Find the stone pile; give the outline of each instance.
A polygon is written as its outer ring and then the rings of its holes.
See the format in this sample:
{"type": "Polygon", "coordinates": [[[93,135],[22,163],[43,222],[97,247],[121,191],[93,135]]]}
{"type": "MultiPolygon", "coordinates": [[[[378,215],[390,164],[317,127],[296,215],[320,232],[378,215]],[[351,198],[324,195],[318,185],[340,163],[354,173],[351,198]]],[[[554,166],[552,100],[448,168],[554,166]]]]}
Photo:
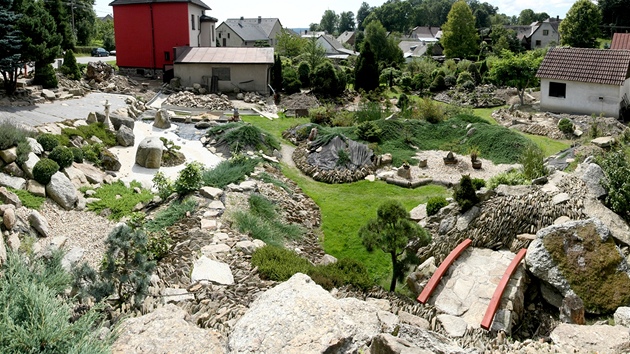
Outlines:
{"type": "Polygon", "coordinates": [[[296,148],[292,157],[297,167],[303,172],[318,181],[334,184],[335,183],[349,183],[364,179],[365,177],[374,173],[375,167],[374,165],[361,166],[355,169],[340,169],[324,170],[315,165],[310,164],[307,160],[310,153],[305,144],[303,144],[296,148]]]}
{"type": "Polygon", "coordinates": [[[244,92],[246,93],[241,93],[237,94],[237,99],[242,100],[247,103],[253,103],[261,105],[265,105],[265,102],[262,96],[257,92],[244,92]]]}
{"type": "Polygon", "coordinates": [[[495,107],[505,105],[506,101],[496,94],[497,88],[493,85],[479,85],[471,92],[459,88],[446,91],[437,94],[434,99],[442,102],[478,108],[484,108],[495,107]]]}
{"type": "Polygon", "coordinates": [[[195,95],[195,93],[184,91],[173,93],[163,104],[175,106],[194,108],[202,108],[213,111],[222,111],[229,110],[234,107],[226,95],[209,94],[203,95],[195,95]]]}
{"type": "Polygon", "coordinates": [[[113,66],[101,61],[97,61],[95,62],[89,62],[86,69],[85,77],[90,83],[95,82],[93,83],[99,84],[107,81],[115,75],[113,66]]]}

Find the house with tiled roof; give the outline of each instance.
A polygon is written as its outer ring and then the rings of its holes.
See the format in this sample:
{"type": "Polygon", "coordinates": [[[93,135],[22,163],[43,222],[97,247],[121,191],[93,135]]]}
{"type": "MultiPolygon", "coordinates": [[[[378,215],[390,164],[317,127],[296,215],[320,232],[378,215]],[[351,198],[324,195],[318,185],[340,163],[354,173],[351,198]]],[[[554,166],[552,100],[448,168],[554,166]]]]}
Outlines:
{"type": "Polygon", "coordinates": [[[237,19],[228,19],[220,24],[217,28],[217,39],[221,47],[250,47],[259,46],[263,44],[273,47],[276,45],[276,35],[281,32],[282,26],[278,18],[263,18],[259,16],[258,18],[246,18],[242,17],[237,19]]]}
{"type": "Polygon", "coordinates": [[[437,42],[440,38],[442,33],[440,27],[424,26],[418,26],[413,28],[409,34],[408,38],[426,42],[437,42]]]}
{"type": "Polygon", "coordinates": [[[346,59],[350,56],[356,56],[360,53],[353,51],[355,50],[345,48],[339,41],[335,39],[332,35],[325,34],[321,35],[317,38],[317,42],[323,49],[324,47],[326,57],[330,59],[337,59],[341,60],[346,59]]]}
{"type": "Polygon", "coordinates": [[[543,48],[547,47],[551,45],[560,45],[560,38],[559,25],[562,21],[557,17],[555,18],[550,18],[544,21],[537,22],[532,24],[531,28],[532,28],[531,34],[529,36],[530,49],[543,48]]]}
{"type": "Polygon", "coordinates": [[[266,96],[269,92],[271,68],[274,63],[274,48],[246,47],[179,47],[175,49],[176,57],[174,64],[174,73],[180,80],[182,86],[191,87],[195,84],[199,84],[211,92],[258,92],[266,96]]]}
{"type": "Polygon", "coordinates": [[[352,47],[354,47],[356,39],[356,32],[354,31],[345,31],[337,37],[337,41],[338,41],[343,44],[347,44],[352,47]]]}
{"type": "Polygon", "coordinates": [[[613,36],[611,44],[610,49],[621,49],[630,50],[630,33],[614,33],[613,36]]]}
{"type": "Polygon", "coordinates": [[[218,20],[204,13],[212,9],[201,0],[114,0],[109,5],[113,7],[114,29],[117,55],[116,60],[119,70],[128,74],[160,77],[164,76],[166,82],[171,74],[174,57],[174,48],[179,46],[206,47],[215,46],[215,25],[218,20]]]}
{"type": "Polygon", "coordinates": [[[536,75],[541,80],[541,109],[556,112],[562,112],[592,115],[602,114],[617,118],[623,117],[630,104],[630,50],[595,49],[556,47],[548,51],[540,66],[536,75]]]}

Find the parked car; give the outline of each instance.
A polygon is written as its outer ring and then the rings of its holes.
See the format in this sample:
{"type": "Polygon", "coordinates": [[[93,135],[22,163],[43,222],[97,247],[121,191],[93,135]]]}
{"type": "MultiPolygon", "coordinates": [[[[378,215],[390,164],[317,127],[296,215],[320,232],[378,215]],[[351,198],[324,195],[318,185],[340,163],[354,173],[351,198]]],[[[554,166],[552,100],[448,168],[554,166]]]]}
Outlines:
{"type": "Polygon", "coordinates": [[[93,56],[100,57],[104,57],[109,56],[109,52],[102,48],[93,48],[91,54],[93,56]]]}
{"type": "Polygon", "coordinates": [[[109,55],[112,56],[116,56],[116,50],[111,50],[110,52],[109,50],[109,55]]]}

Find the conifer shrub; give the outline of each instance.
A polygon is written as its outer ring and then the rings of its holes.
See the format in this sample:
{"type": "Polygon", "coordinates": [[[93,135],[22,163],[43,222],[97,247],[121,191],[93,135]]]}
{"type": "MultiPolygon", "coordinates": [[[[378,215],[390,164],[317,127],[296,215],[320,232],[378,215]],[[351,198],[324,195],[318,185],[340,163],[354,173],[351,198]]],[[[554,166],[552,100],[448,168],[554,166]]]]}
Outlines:
{"type": "Polygon", "coordinates": [[[36,181],[43,185],[45,185],[49,183],[51,179],[52,175],[59,171],[59,167],[58,163],[50,159],[46,158],[42,158],[37,162],[33,168],[33,176],[36,181]]]}
{"type": "Polygon", "coordinates": [[[174,184],[174,189],[178,194],[183,195],[196,191],[203,186],[203,182],[202,177],[204,168],[202,164],[194,160],[193,162],[186,164],[184,168],[180,171],[176,180],[174,184]]]}
{"type": "Polygon", "coordinates": [[[432,92],[438,92],[446,89],[447,87],[446,80],[445,82],[445,77],[441,75],[437,75],[430,85],[429,90],[432,92]]]}
{"type": "Polygon", "coordinates": [[[84,158],[84,153],[82,149],[77,147],[71,147],[70,150],[72,153],[74,162],[78,163],[82,163],[84,158]]]}
{"type": "Polygon", "coordinates": [[[52,134],[44,133],[45,134],[40,134],[36,139],[39,144],[43,146],[41,147],[46,151],[52,151],[59,143],[58,139],[53,135],[52,134]]]}
{"type": "Polygon", "coordinates": [[[65,52],[63,64],[61,68],[62,73],[72,80],[81,80],[81,72],[77,63],[76,59],[72,50],[69,49],[65,52]]]}
{"type": "Polygon", "coordinates": [[[62,146],[57,146],[49,153],[49,158],[54,161],[58,164],[60,168],[65,168],[71,166],[74,160],[74,156],[72,151],[68,147],[62,146]]]}
{"type": "Polygon", "coordinates": [[[440,210],[442,208],[448,205],[448,203],[445,197],[439,196],[437,197],[433,197],[428,200],[427,203],[426,207],[427,215],[430,216],[437,214],[440,210]]]}
{"type": "Polygon", "coordinates": [[[453,197],[460,207],[460,211],[463,213],[470,209],[480,201],[476,194],[473,186],[472,181],[469,175],[462,175],[459,184],[455,189],[453,197]]]}
{"type": "Polygon", "coordinates": [[[45,89],[54,88],[58,87],[58,83],[55,71],[52,64],[39,65],[39,63],[36,63],[36,68],[34,76],[34,83],[40,85],[45,89]]]}
{"type": "Polygon", "coordinates": [[[574,130],[573,124],[572,123],[569,119],[565,118],[562,118],[558,123],[558,129],[562,132],[566,134],[572,134],[574,130]]]}
{"type": "Polygon", "coordinates": [[[379,142],[382,131],[374,121],[365,121],[357,125],[356,129],[356,133],[359,139],[370,142],[379,142]]]}

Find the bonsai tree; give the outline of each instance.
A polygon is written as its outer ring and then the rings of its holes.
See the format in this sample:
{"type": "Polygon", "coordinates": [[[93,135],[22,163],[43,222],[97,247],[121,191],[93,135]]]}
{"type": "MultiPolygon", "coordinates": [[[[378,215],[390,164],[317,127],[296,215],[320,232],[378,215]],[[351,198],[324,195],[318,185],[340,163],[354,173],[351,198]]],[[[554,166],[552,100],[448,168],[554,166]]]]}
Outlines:
{"type": "Polygon", "coordinates": [[[389,291],[394,291],[396,286],[397,280],[404,277],[405,270],[410,261],[415,258],[415,253],[411,251],[408,252],[408,244],[413,243],[419,247],[426,246],[431,240],[430,235],[421,226],[410,220],[410,215],[399,201],[387,201],[380,206],[377,211],[377,217],[368,221],[360,230],[359,234],[363,244],[370,253],[377,248],[390,255],[392,263],[392,277],[389,291]]]}
{"type": "Polygon", "coordinates": [[[480,151],[478,147],[476,146],[471,146],[469,149],[469,154],[471,158],[472,163],[473,162],[477,161],[478,158],[480,154],[480,151]]]}

